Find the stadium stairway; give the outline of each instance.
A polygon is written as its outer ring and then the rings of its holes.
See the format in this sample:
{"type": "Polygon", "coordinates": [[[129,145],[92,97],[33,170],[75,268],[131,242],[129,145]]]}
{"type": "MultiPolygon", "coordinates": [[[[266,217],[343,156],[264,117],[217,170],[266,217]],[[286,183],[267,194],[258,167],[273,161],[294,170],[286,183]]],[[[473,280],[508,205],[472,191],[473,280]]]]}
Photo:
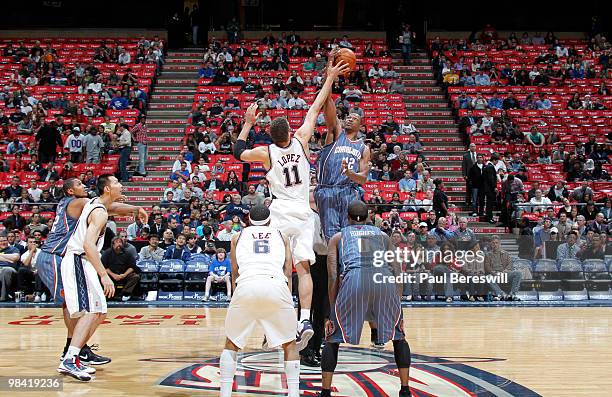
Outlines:
{"type": "MultiPolygon", "coordinates": [[[[125,184],[124,190],[129,202],[143,207],[148,210],[159,201],[166,187],[171,168],[183,139],[188,117],[196,90],[198,79],[198,71],[205,48],[186,48],[167,52],[166,60],[151,96],[147,116],[147,124],[149,136],[149,142],[146,177],[134,176],[130,182],[125,184]]],[[[138,153],[135,147],[131,156],[130,172],[134,172],[138,163],[138,153]]],[[[116,222],[120,229],[126,227],[128,223],[121,219],[116,222]]]]}
{"type": "Polygon", "coordinates": [[[405,86],[405,93],[403,97],[408,116],[420,132],[421,142],[424,147],[423,153],[427,162],[431,167],[433,177],[444,180],[450,204],[458,208],[457,215],[467,217],[470,227],[480,236],[500,235],[503,248],[515,257],[519,253],[515,238],[507,232],[506,228],[482,222],[476,217],[471,217],[471,209],[467,207],[465,199],[465,184],[461,172],[461,166],[462,156],[466,150],[459,133],[459,129],[443,88],[439,86],[434,76],[430,56],[423,50],[418,50],[412,53],[411,65],[404,66],[399,52],[393,54],[394,69],[398,72],[405,86]]]}

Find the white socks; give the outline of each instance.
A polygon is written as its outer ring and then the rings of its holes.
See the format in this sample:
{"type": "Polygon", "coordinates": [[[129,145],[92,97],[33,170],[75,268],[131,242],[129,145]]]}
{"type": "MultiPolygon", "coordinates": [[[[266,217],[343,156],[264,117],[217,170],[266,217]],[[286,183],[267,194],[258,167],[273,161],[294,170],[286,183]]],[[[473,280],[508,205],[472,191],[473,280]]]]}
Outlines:
{"type": "Polygon", "coordinates": [[[236,359],[238,353],[232,350],[224,349],[221,354],[220,359],[220,397],[231,397],[234,377],[237,363],[236,359]]]}
{"type": "Polygon", "coordinates": [[[75,346],[70,345],[66,353],[65,358],[72,358],[75,356],[79,357],[80,351],[81,349],[75,346]]]}
{"type": "Polygon", "coordinates": [[[310,309],[300,309],[300,314],[299,321],[305,320],[309,320],[310,318],[310,309]]]}
{"type": "MultiPolygon", "coordinates": [[[[285,361],[284,364],[285,372],[287,381],[288,393],[288,397],[300,397],[299,387],[300,367],[300,363],[299,359],[294,361],[285,361]]],[[[221,397],[225,397],[222,393],[221,397]]]]}

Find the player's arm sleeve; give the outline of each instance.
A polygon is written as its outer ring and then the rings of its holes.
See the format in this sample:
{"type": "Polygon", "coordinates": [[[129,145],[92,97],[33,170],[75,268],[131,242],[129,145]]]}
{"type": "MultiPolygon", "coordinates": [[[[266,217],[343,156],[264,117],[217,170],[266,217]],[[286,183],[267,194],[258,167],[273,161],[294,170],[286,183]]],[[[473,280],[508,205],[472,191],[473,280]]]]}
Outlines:
{"type": "Polygon", "coordinates": [[[329,300],[330,306],[336,305],[335,303],[338,291],[339,281],[337,272],[338,266],[338,245],[340,240],[341,234],[337,232],[330,240],[328,244],[327,269],[328,267],[328,286],[329,300]]]}
{"type": "Polygon", "coordinates": [[[86,232],[85,240],[83,248],[88,260],[93,266],[100,277],[102,277],[107,273],[101,261],[101,257],[96,244],[99,236],[106,227],[108,217],[106,212],[100,208],[97,208],[92,211],[88,218],[88,226],[86,232]]]}

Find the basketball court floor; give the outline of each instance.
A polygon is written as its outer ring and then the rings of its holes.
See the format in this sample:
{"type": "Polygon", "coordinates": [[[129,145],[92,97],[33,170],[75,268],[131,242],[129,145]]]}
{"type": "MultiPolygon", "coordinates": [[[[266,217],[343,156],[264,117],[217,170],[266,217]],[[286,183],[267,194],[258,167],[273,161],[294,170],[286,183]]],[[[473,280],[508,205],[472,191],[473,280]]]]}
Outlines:
{"type": "MultiPolygon", "coordinates": [[[[612,344],[611,327],[612,309],[608,307],[558,308],[493,307],[475,308],[419,308],[405,308],[405,327],[412,352],[411,387],[414,396],[526,396],[609,396],[612,388],[612,344]]],[[[112,357],[112,364],[100,367],[94,381],[85,384],[64,376],[63,391],[14,392],[0,389],[0,395],[37,396],[218,396],[218,357],[224,342],[224,308],[116,308],[109,308],[108,318],[92,341],[100,346],[98,353],[112,357]]],[[[65,341],[65,332],[58,308],[0,308],[0,376],[55,376],[59,355],[65,341]]],[[[335,397],[374,397],[397,396],[400,384],[394,372],[393,352],[389,343],[383,351],[369,348],[369,329],[365,326],[361,346],[341,348],[337,374],[334,379],[335,397]]],[[[256,332],[246,352],[240,356],[234,396],[282,396],[284,380],[279,362],[283,358],[281,352],[263,352],[259,348],[263,336],[256,332]]],[[[301,388],[303,396],[313,396],[318,389],[321,374],[302,366],[301,388]]]]}

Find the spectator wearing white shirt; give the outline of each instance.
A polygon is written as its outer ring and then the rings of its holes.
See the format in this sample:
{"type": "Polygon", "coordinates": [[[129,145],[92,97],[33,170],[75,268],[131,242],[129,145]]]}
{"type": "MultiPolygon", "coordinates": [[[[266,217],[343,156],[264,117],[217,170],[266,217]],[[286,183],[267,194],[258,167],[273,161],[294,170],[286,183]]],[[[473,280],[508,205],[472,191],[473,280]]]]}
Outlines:
{"type": "Polygon", "coordinates": [[[25,84],[28,86],[34,86],[38,85],[39,80],[33,72],[31,72],[27,78],[26,77],[25,84]]]}
{"type": "Polygon", "coordinates": [[[288,104],[289,109],[296,109],[298,110],[307,109],[308,107],[307,103],[301,98],[299,96],[298,92],[293,92],[292,97],[293,98],[289,99],[288,104]]]}
{"type": "Polygon", "coordinates": [[[401,125],[400,126],[399,130],[401,135],[403,135],[418,134],[418,130],[414,124],[412,123],[408,117],[405,117],[403,124],[401,125]]]}
{"type": "Polygon", "coordinates": [[[65,143],[64,148],[70,150],[70,161],[73,163],[80,163],[82,158],[84,140],[84,136],[80,134],[80,127],[74,127],[71,134],[67,139],[65,143]]]}
{"type": "Polygon", "coordinates": [[[20,259],[22,266],[19,267],[17,274],[17,289],[20,291],[31,292],[32,281],[35,281],[34,300],[35,304],[41,302],[41,296],[43,289],[42,281],[40,279],[37,274],[36,263],[40,250],[39,246],[34,237],[28,237],[27,241],[26,250],[21,256],[20,259]]]}
{"type": "Polygon", "coordinates": [[[181,169],[182,162],[187,164],[186,170],[191,174],[192,173],[192,169],[191,164],[190,162],[185,161],[184,155],[180,152],[172,166],[171,174],[174,174],[176,171],[181,169]]]}
{"type": "Polygon", "coordinates": [[[121,48],[119,53],[117,61],[118,63],[123,65],[131,63],[131,57],[129,53],[123,48],[121,48]]]}
{"type": "Polygon", "coordinates": [[[531,212],[540,212],[545,211],[547,207],[551,206],[552,204],[549,198],[543,196],[542,190],[538,189],[535,192],[535,196],[529,201],[531,212]]]}
{"type": "Polygon", "coordinates": [[[491,110],[487,108],[485,116],[482,119],[482,125],[485,129],[487,132],[491,133],[492,131],[492,126],[494,122],[494,118],[491,114],[491,110]]]}
{"type": "Polygon", "coordinates": [[[339,43],[339,46],[342,47],[347,48],[351,48],[353,47],[351,43],[348,40],[348,36],[346,35],[344,35],[342,39],[339,43]]]}
{"type": "Polygon", "coordinates": [[[32,198],[34,202],[39,202],[41,198],[42,194],[42,190],[37,186],[37,181],[35,180],[31,180],[30,182],[30,186],[27,191],[28,191],[28,193],[32,198]]]}
{"type": "Polygon", "coordinates": [[[368,77],[373,78],[380,78],[384,77],[384,70],[379,66],[378,62],[375,62],[371,67],[368,72],[368,77]]]}

